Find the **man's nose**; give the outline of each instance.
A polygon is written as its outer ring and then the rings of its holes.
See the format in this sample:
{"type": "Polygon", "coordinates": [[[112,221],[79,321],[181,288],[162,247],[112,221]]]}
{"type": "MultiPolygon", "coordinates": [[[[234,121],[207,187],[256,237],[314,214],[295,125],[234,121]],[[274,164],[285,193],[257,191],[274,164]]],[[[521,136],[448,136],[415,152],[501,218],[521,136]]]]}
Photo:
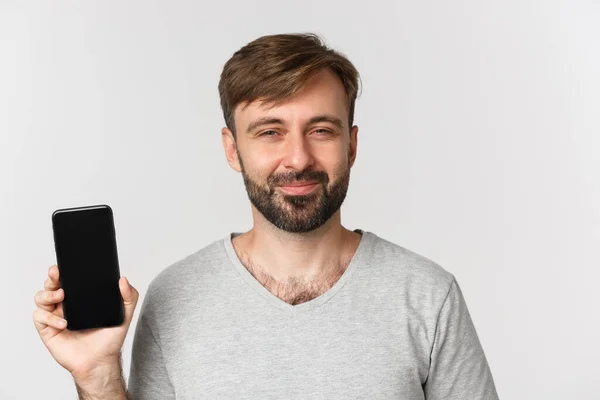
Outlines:
{"type": "Polygon", "coordinates": [[[314,157],[313,157],[311,145],[303,133],[299,133],[289,132],[285,137],[286,142],[284,148],[285,153],[283,159],[284,167],[294,169],[298,171],[302,171],[314,164],[314,157]]]}

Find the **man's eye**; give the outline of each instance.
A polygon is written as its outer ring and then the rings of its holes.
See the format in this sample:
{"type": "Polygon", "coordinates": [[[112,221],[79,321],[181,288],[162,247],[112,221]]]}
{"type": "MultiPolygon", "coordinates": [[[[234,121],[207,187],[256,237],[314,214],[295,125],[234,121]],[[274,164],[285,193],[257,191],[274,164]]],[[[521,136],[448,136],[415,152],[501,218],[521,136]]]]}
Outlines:
{"type": "Polygon", "coordinates": [[[328,129],[321,128],[314,130],[314,133],[318,136],[330,137],[335,135],[337,134],[333,131],[328,129]]]}
{"type": "MultiPolygon", "coordinates": [[[[277,131],[272,130],[266,131],[265,131],[258,135],[260,136],[273,137],[276,135],[277,135],[277,131]]],[[[314,131],[320,135],[329,135],[333,134],[333,132],[327,129],[325,129],[321,128],[314,131]]]]}

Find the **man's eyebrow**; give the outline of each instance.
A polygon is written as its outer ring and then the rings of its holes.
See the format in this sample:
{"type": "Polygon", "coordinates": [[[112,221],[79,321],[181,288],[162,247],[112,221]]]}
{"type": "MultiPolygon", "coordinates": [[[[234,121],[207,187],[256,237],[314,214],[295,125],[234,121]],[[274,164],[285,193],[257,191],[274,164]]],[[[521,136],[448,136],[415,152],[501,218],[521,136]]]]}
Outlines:
{"type": "Polygon", "coordinates": [[[283,120],[279,119],[280,118],[267,117],[263,117],[254,121],[249,124],[246,130],[247,135],[248,134],[252,132],[256,129],[264,125],[277,124],[284,124],[283,120]]]}
{"type": "Polygon", "coordinates": [[[324,115],[319,115],[314,117],[310,119],[308,123],[309,125],[321,122],[328,122],[334,125],[340,129],[341,130],[343,130],[344,126],[344,125],[341,119],[333,115],[327,114],[322,114],[324,115]]]}
{"type": "MultiPolygon", "coordinates": [[[[252,132],[256,129],[260,127],[265,125],[276,124],[284,124],[283,120],[279,118],[269,117],[262,117],[250,123],[246,130],[247,135],[252,132]]],[[[335,116],[328,114],[323,114],[312,117],[308,122],[307,125],[309,125],[321,122],[328,122],[334,125],[340,129],[344,129],[344,125],[341,119],[335,116]]]]}

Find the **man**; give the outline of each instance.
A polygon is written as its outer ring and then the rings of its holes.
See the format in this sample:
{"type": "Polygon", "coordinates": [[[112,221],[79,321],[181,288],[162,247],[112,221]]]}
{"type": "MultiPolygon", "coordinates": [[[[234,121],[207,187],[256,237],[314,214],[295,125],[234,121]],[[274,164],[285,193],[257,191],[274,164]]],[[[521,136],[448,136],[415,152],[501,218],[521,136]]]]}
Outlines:
{"type": "MultiPolygon", "coordinates": [[[[316,35],[272,35],[259,38],[238,50],[223,68],[219,88],[226,127],[222,129],[222,141],[229,166],[241,173],[252,207],[254,227],[246,233],[234,232],[167,268],[152,281],[143,302],[134,337],[128,396],[134,399],[216,398],[341,399],[498,399],[492,375],[459,286],[453,275],[428,259],[361,229],[349,230],[341,225],[340,209],[348,189],[350,170],[356,160],[358,127],[352,124],[359,77],[355,67],[341,54],[326,47],[316,35]]],[[[53,321],[62,315],[55,307],[62,300],[54,265],[45,289],[35,300],[45,310],[36,314],[36,325],[54,357],[73,374],[81,398],[125,398],[126,394],[120,371],[119,354],[139,294],[124,278],[120,282],[127,313],[125,326],[95,331],[84,337],[70,337],[53,321]],[[88,350],[77,340],[105,350],[99,355],[88,350]],[[66,342],[81,353],[68,354],[66,342]]]]}

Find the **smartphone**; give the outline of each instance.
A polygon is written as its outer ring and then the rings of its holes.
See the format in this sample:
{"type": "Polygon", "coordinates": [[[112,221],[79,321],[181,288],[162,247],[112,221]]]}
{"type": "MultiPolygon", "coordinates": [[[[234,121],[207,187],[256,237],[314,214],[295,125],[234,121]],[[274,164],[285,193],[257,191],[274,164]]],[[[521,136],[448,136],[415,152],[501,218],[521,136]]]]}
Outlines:
{"type": "Polygon", "coordinates": [[[113,212],[109,205],[93,205],[81,207],[58,209],[52,213],[52,222],[55,248],[60,284],[64,291],[63,308],[64,317],[67,322],[67,330],[78,330],[117,326],[124,322],[124,306],[118,283],[120,276],[113,212]]]}

